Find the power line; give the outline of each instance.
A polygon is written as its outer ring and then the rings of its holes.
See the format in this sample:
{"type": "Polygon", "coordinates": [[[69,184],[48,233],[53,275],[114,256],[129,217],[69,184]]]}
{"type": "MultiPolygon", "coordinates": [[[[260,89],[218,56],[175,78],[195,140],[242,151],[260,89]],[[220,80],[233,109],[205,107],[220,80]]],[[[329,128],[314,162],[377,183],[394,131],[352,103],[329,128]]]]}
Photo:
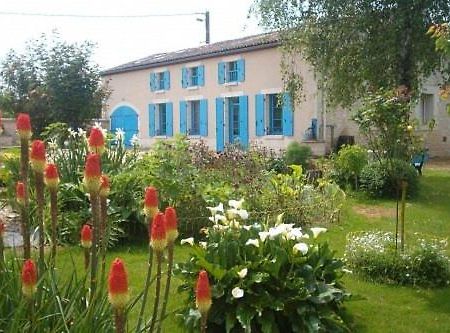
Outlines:
{"type": "Polygon", "coordinates": [[[79,18],[98,18],[102,19],[103,18],[107,19],[112,18],[112,19],[117,18],[139,18],[162,17],[168,17],[187,16],[200,15],[204,15],[205,13],[198,12],[186,13],[177,13],[171,14],[167,13],[159,14],[153,14],[131,15],[93,15],[71,14],[63,14],[41,13],[15,12],[1,12],[0,10],[0,15],[19,16],[26,16],[49,17],[56,17],[79,18]]]}

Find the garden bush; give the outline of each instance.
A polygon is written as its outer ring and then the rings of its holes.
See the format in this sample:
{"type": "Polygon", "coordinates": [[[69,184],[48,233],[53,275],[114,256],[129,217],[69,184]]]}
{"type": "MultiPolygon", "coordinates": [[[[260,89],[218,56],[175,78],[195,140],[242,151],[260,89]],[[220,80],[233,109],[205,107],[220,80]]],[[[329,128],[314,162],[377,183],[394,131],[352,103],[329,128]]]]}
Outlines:
{"type": "Polygon", "coordinates": [[[368,156],[367,151],[364,147],[357,145],[344,145],[339,151],[335,159],[335,177],[339,184],[344,185],[349,185],[356,189],[357,189],[359,185],[359,181],[363,168],[367,165],[368,161],[368,156]]]}
{"type": "Polygon", "coordinates": [[[210,276],[212,287],[212,305],[207,319],[209,332],[314,332],[347,331],[347,327],[341,315],[341,305],[350,296],[343,288],[340,280],[343,262],[336,258],[326,243],[318,242],[315,237],[326,229],[314,228],[308,231],[282,223],[280,215],[277,223],[257,223],[246,225],[248,213],[241,208],[242,201],[229,201],[230,209],[224,211],[223,206],[211,207],[213,224],[207,228],[205,242],[193,243],[191,259],[186,263],[179,264],[175,273],[184,280],[178,291],[188,293],[186,305],[179,314],[182,326],[190,332],[197,331],[200,323],[200,313],[196,308],[193,286],[199,271],[206,270],[210,276]]]}
{"type": "Polygon", "coordinates": [[[395,160],[383,160],[380,162],[376,161],[368,164],[364,167],[361,173],[361,188],[372,197],[386,197],[395,198],[400,192],[400,183],[403,179],[408,183],[407,192],[407,197],[412,197],[416,196],[419,190],[419,177],[414,167],[407,162],[393,159],[395,160]]]}
{"type": "Polygon", "coordinates": [[[286,150],[284,154],[284,158],[287,165],[301,165],[305,171],[308,167],[310,159],[312,155],[312,151],[310,147],[305,145],[302,145],[294,140],[293,142],[289,143],[286,150]]]}
{"type": "Polygon", "coordinates": [[[445,248],[447,245],[447,240],[430,239],[432,240],[420,239],[411,240],[408,244],[414,244],[405,248],[404,252],[395,249],[395,237],[391,232],[366,232],[352,233],[348,235],[345,256],[346,265],[356,273],[370,280],[386,283],[408,285],[414,285],[426,287],[441,287],[450,284],[450,262],[448,257],[445,253],[445,248]]]}

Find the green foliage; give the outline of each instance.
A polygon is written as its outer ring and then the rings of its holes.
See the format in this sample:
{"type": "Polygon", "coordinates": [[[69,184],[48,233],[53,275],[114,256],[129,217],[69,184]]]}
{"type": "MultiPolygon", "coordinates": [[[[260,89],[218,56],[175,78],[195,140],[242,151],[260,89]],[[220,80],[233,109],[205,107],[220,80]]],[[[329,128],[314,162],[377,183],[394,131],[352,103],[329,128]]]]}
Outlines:
{"type": "Polygon", "coordinates": [[[414,167],[407,162],[400,160],[383,160],[380,162],[376,161],[365,166],[361,173],[361,188],[368,194],[373,197],[385,197],[396,198],[400,190],[400,184],[401,180],[406,180],[408,184],[407,191],[407,196],[412,197],[416,196],[419,190],[419,177],[414,167]]]}
{"type": "Polygon", "coordinates": [[[367,151],[364,147],[357,145],[344,145],[339,151],[336,157],[334,162],[336,173],[336,177],[340,183],[349,184],[351,179],[353,187],[358,189],[358,181],[362,172],[363,168],[367,165],[368,161],[368,156],[367,151]]]}
{"type": "Polygon", "coordinates": [[[319,75],[320,84],[325,88],[328,101],[334,104],[350,105],[356,100],[364,96],[368,90],[375,91],[380,88],[390,88],[404,85],[413,90],[419,87],[421,79],[428,77],[434,69],[440,69],[440,58],[434,48],[433,42],[426,34],[428,27],[435,22],[448,22],[450,18],[450,3],[444,0],[436,1],[431,0],[417,1],[413,3],[406,1],[381,1],[323,0],[313,1],[255,0],[253,9],[258,15],[263,26],[270,30],[282,31],[283,49],[288,56],[302,55],[314,68],[319,75]]]}
{"type": "Polygon", "coordinates": [[[239,217],[247,216],[240,207],[234,204],[233,214],[228,210],[225,217],[219,219],[217,215],[213,215],[217,219],[214,225],[208,228],[206,243],[201,246],[193,245],[191,258],[188,262],[179,264],[176,273],[184,279],[179,291],[188,293],[187,303],[180,314],[182,326],[190,332],[198,330],[200,316],[195,307],[193,287],[199,271],[204,269],[208,272],[212,288],[212,306],[208,316],[208,328],[210,332],[311,332],[328,331],[343,332],[348,330],[341,316],[340,306],[349,295],[344,291],[340,282],[342,262],[336,259],[326,243],[320,243],[315,240],[313,232],[304,233],[300,228],[294,228],[288,224],[256,224],[245,226],[239,217]]]}
{"type": "Polygon", "coordinates": [[[426,287],[441,287],[450,284],[450,261],[444,250],[448,241],[435,239],[430,240],[422,239],[417,239],[408,243],[415,245],[407,248],[402,254],[395,250],[394,236],[392,233],[376,232],[361,232],[349,234],[348,236],[345,255],[347,265],[356,273],[371,280],[385,283],[389,283],[411,285],[416,285],[426,287]]]}
{"type": "Polygon", "coordinates": [[[379,161],[382,159],[401,159],[405,161],[410,161],[412,155],[421,148],[420,145],[421,141],[413,130],[414,125],[410,118],[412,105],[407,91],[380,91],[374,94],[368,94],[363,102],[363,106],[354,113],[353,119],[359,127],[360,133],[364,136],[367,141],[368,148],[372,151],[375,158],[379,161]]]}
{"type": "Polygon", "coordinates": [[[45,34],[38,39],[29,41],[26,46],[25,52],[21,54],[13,50],[8,53],[1,66],[0,106],[10,113],[27,112],[31,115],[34,133],[39,134],[46,125],[55,122],[64,122],[73,127],[83,127],[90,119],[99,117],[102,106],[108,95],[107,89],[101,85],[98,67],[92,64],[91,58],[94,44],[88,42],[73,44],[62,41],[57,34],[52,34],[49,39],[45,34]]]}
{"type": "Polygon", "coordinates": [[[302,145],[294,140],[293,142],[289,143],[286,150],[284,157],[287,165],[302,165],[303,169],[307,169],[312,153],[311,147],[304,145],[302,145]]]}

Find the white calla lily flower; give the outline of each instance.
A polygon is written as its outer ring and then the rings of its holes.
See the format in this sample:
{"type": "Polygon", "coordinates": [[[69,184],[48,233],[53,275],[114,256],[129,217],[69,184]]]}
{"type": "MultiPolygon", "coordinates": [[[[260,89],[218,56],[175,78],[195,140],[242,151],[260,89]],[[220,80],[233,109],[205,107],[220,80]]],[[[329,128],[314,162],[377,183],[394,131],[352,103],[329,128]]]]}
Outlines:
{"type": "Polygon", "coordinates": [[[306,255],[308,251],[308,245],[305,243],[298,243],[293,246],[293,253],[296,254],[300,252],[301,253],[304,255],[306,255]]]}
{"type": "Polygon", "coordinates": [[[235,287],[232,291],[232,296],[237,299],[240,298],[242,298],[244,295],[244,290],[238,287],[235,287]]]}
{"type": "Polygon", "coordinates": [[[180,242],[181,245],[188,244],[192,246],[194,245],[194,239],[193,237],[189,237],[191,238],[182,239],[180,242]]]}

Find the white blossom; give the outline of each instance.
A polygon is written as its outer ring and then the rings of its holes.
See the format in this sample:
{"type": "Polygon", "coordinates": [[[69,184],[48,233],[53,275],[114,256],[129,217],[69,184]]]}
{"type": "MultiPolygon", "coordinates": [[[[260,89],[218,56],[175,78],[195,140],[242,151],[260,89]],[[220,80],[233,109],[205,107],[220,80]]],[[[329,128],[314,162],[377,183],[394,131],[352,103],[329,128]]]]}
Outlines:
{"type": "Polygon", "coordinates": [[[202,248],[206,249],[207,247],[207,242],[199,242],[199,244],[202,248]]]}
{"type": "Polygon", "coordinates": [[[242,205],[244,201],[243,197],[242,199],[238,201],[234,200],[229,200],[228,205],[233,208],[237,209],[241,209],[242,207],[242,205]]]}
{"type": "Polygon", "coordinates": [[[140,144],[140,140],[137,134],[133,134],[132,138],[130,140],[131,145],[135,147],[139,146],[140,144]]]}
{"type": "Polygon", "coordinates": [[[244,290],[238,287],[235,287],[232,291],[232,296],[237,299],[240,298],[242,298],[244,295],[244,290]]]}
{"type": "Polygon", "coordinates": [[[219,205],[215,207],[207,207],[205,208],[209,209],[212,215],[216,215],[218,211],[219,212],[223,212],[222,213],[224,212],[224,208],[222,203],[219,203],[219,205]]]}
{"type": "Polygon", "coordinates": [[[300,252],[304,255],[306,255],[308,251],[308,245],[305,243],[298,243],[293,246],[293,253],[296,254],[299,252],[300,252]]]}
{"type": "Polygon", "coordinates": [[[245,226],[242,226],[242,228],[248,231],[251,230],[252,226],[247,225],[243,225],[245,226]]]}
{"type": "Polygon", "coordinates": [[[250,245],[254,246],[258,248],[259,246],[259,241],[256,239],[248,239],[246,243],[244,244],[246,245],[250,245]]]}
{"type": "Polygon", "coordinates": [[[80,137],[85,137],[86,133],[87,132],[83,129],[82,128],[78,128],[77,130],[79,138],[80,137]]]}
{"type": "Polygon", "coordinates": [[[77,132],[71,128],[68,128],[69,135],[74,138],[77,136],[77,132]]]}
{"type": "Polygon", "coordinates": [[[287,239],[290,240],[297,240],[303,237],[304,236],[302,232],[301,233],[301,228],[293,228],[288,232],[287,239]]]}
{"type": "Polygon", "coordinates": [[[237,273],[238,275],[241,279],[245,278],[248,272],[248,270],[249,269],[245,268],[241,270],[237,273]]]}
{"type": "Polygon", "coordinates": [[[121,142],[123,141],[125,134],[125,133],[122,128],[117,128],[115,132],[115,135],[116,139],[120,141],[121,142]]]}
{"type": "Polygon", "coordinates": [[[220,222],[226,222],[227,220],[225,216],[218,214],[213,215],[215,216],[211,216],[210,215],[209,220],[215,223],[220,222]]]}
{"type": "Polygon", "coordinates": [[[188,244],[192,246],[194,245],[194,239],[193,237],[189,237],[191,238],[182,239],[180,242],[181,245],[188,244]]]}
{"type": "Polygon", "coordinates": [[[263,231],[264,232],[260,232],[258,233],[260,238],[263,243],[268,236],[269,236],[269,232],[263,231]]]}
{"type": "Polygon", "coordinates": [[[311,232],[313,233],[313,237],[316,238],[317,238],[318,235],[327,231],[327,229],[322,227],[312,227],[314,228],[310,228],[311,232]]]}

